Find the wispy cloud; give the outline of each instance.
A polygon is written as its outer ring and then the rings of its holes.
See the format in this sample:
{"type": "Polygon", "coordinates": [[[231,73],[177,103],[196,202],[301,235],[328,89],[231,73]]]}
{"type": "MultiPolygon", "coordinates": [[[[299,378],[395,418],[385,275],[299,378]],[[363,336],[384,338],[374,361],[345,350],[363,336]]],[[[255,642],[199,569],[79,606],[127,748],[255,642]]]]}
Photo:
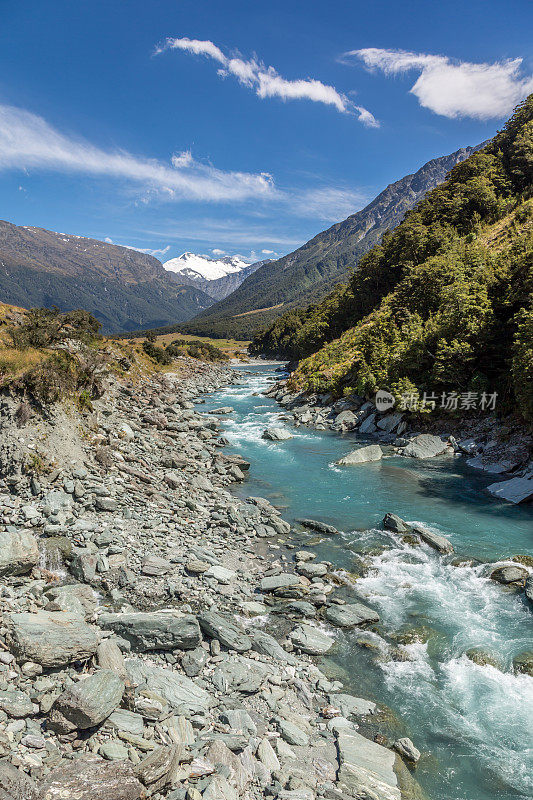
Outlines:
{"type": "Polygon", "coordinates": [[[112,244],[118,245],[138,252],[156,257],[163,257],[171,248],[170,244],[163,248],[142,248],[134,246],[113,241],[110,237],[105,237],[104,241],[107,243],[112,244]]]}
{"type": "Polygon", "coordinates": [[[372,70],[380,70],[387,75],[395,75],[413,71],[419,72],[419,77],[409,91],[417,97],[421,106],[447,118],[469,117],[483,120],[508,116],[516,105],[533,90],[533,76],[521,75],[522,57],[491,63],[474,63],[463,61],[454,61],[445,56],[415,53],[406,51],[375,48],[348,51],[342,59],[345,63],[358,58],[372,70]]]}
{"type": "Polygon", "coordinates": [[[301,237],[285,233],[276,233],[275,226],[272,222],[266,222],[262,224],[252,222],[248,219],[199,217],[180,220],[172,219],[160,219],[152,226],[137,230],[137,234],[141,234],[152,239],[172,242],[179,240],[202,243],[208,246],[215,242],[221,245],[220,249],[233,252],[240,248],[264,246],[279,251],[298,246],[305,240],[301,237]]]}
{"type": "Polygon", "coordinates": [[[213,248],[211,251],[212,255],[216,256],[217,257],[221,257],[227,255],[227,251],[217,248],[213,248]]]}
{"type": "Polygon", "coordinates": [[[370,200],[366,192],[346,188],[320,187],[292,194],[291,207],[294,214],[301,217],[307,217],[325,221],[333,222],[341,220],[361,209],[370,200]]]}
{"type": "Polygon", "coordinates": [[[260,98],[278,97],[283,100],[305,99],[334,107],[339,113],[356,115],[360,122],[369,127],[379,127],[379,123],[370,111],[354,102],[345,95],[332,86],[311,78],[291,80],[282,77],[272,66],[268,66],[255,58],[245,60],[237,56],[228,56],[216,45],[211,41],[196,40],[184,37],[180,38],[169,38],[155,50],[157,55],[169,50],[180,50],[191,54],[204,56],[213,60],[219,65],[218,74],[222,77],[233,76],[244,86],[254,90],[260,98]]]}
{"type": "Polygon", "coordinates": [[[61,133],[41,117],[22,109],[0,104],[0,169],[35,169],[64,172],[84,173],[89,175],[117,177],[141,185],[146,191],[161,193],[169,200],[216,201],[239,201],[252,198],[272,196],[275,192],[271,176],[265,173],[257,174],[221,171],[213,166],[195,161],[189,152],[175,155],[170,164],[120,151],[115,152],[102,149],[82,139],[61,133]]]}

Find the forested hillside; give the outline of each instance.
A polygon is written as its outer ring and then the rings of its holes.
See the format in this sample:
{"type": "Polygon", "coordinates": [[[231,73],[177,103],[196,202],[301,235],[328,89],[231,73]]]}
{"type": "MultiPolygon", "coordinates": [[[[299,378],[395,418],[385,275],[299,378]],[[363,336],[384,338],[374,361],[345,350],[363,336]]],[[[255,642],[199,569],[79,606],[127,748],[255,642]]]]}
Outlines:
{"type": "Polygon", "coordinates": [[[263,265],[249,277],[229,296],[180,327],[182,331],[194,334],[249,339],[289,309],[305,307],[311,302],[321,301],[338,282],[347,280],[347,272],[355,267],[361,257],[380,241],[385,231],[395,228],[408,210],[413,208],[426,192],[441,183],[454,165],[468,157],[476,148],[466,147],[455,152],[429,161],[413,174],[406,176],[391,184],[363,209],[317,235],[297,250],[277,260],[263,265]]]}
{"type": "Polygon", "coordinates": [[[441,392],[498,391],[502,407],[517,410],[525,417],[533,420],[533,94],[517,108],[505,127],[488,145],[454,168],[445,184],[431,191],[392,233],[363,257],[347,286],[334,292],[320,304],[287,317],[254,341],[252,351],[296,357],[319,351],[302,361],[294,377],[294,384],[304,389],[369,395],[381,387],[398,396],[407,392],[437,394],[441,392]]]}

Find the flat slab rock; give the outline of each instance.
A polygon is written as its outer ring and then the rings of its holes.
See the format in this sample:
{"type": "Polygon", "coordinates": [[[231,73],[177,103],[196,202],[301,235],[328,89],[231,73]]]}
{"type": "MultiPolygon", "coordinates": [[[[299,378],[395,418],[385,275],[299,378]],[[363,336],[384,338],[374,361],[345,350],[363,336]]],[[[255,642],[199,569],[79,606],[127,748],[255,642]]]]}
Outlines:
{"type": "Polygon", "coordinates": [[[26,574],[39,562],[39,553],[36,538],[28,531],[23,530],[15,532],[0,531],[0,577],[15,576],[26,574]]]}
{"type": "Polygon", "coordinates": [[[75,759],[71,762],[52,771],[39,787],[39,800],[139,800],[146,795],[144,788],[135,776],[132,765],[127,762],[108,762],[95,756],[84,756],[75,759]]]}
{"type": "Polygon", "coordinates": [[[300,582],[299,576],[292,573],[280,573],[280,574],[264,577],[261,581],[260,587],[263,592],[275,591],[276,589],[297,586],[300,582]]]}
{"type": "Polygon", "coordinates": [[[98,623],[102,628],[112,631],[129,642],[134,650],[141,652],[153,650],[195,649],[201,641],[201,633],[197,620],[193,615],[185,614],[173,609],[169,609],[147,613],[140,612],[128,613],[103,613],[98,619],[98,623]]]}
{"type": "Polygon", "coordinates": [[[273,441],[281,441],[288,440],[293,438],[292,434],[288,430],[281,428],[277,427],[273,427],[265,430],[262,436],[262,438],[273,441]]]}
{"type": "Polygon", "coordinates": [[[52,720],[56,711],[75,728],[82,730],[96,726],[106,719],[120,705],[125,687],[124,680],[111,670],[102,669],[68,687],[57,699],[52,710],[52,720]]]}
{"type": "Polygon", "coordinates": [[[76,661],[84,661],[94,655],[100,641],[100,632],[96,627],[88,625],[77,615],[63,612],[40,611],[33,613],[11,613],[5,615],[5,621],[8,631],[7,639],[8,645],[19,661],[32,661],[47,668],[61,667],[76,661]]]}
{"type": "Polygon", "coordinates": [[[402,453],[405,456],[422,459],[434,457],[443,454],[447,449],[447,445],[440,437],[429,434],[421,434],[412,438],[407,445],[403,448],[402,453]]]}
{"type": "Polygon", "coordinates": [[[198,616],[198,621],[202,630],[208,636],[215,639],[218,639],[223,646],[241,652],[245,652],[251,649],[252,645],[252,640],[232,619],[216,612],[207,611],[198,616]]]}
{"type": "Polygon", "coordinates": [[[334,639],[316,627],[304,623],[299,625],[291,632],[290,637],[294,645],[299,648],[302,652],[312,655],[321,655],[329,651],[334,644],[334,639]]]}
{"type": "Polygon", "coordinates": [[[211,695],[195,682],[178,672],[163,668],[149,662],[133,658],[125,661],[126,668],[131,680],[139,686],[146,685],[149,689],[162,697],[176,713],[189,717],[197,713],[205,713],[211,706],[213,702],[211,695]]]}
{"type": "Polygon", "coordinates": [[[337,744],[340,767],[338,774],[338,783],[345,786],[355,796],[380,798],[378,800],[401,800],[401,795],[396,774],[394,770],[396,755],[390,750],[362,736],[355,731],[347,729],[339,731],[337,735],[337,744]]]}
{"type": "Polygon", "coordinates": [[[487,487],[488,491],[494,496],[501,500],[504,500],[515,504],[519,504],[533,499],[533,479],[521,478],[513,478],[513,479],[492,484],[487,487]]]}
{"type": "Polygon", "coordinates": [[[303,518],[301,518],[296,520],[298,524],[302,525],[304,527],[318,532],[323,534],[330,535],[335,535],[340,532],[333,526],[319,521],[303,518]]]}
{"type": "Polygon", "coordinates": [[[433,532],[424,526],[417,524],[413,524],[412,529],[424,542],[434,549],[443,554],[448,554],[454,552],[453,546],[447,538],[439,534],[433,532]]]}
{"type": "Polygon", "coordinates": [[[353,465],[361,463],[370,462],[381,460],[383,452],[380,446],[376,444],[355,449],[337,461],[336,464],[341,466],[348,465],[353,465]]]}
{"type": "Polygon", "coordinates": [[[378,622],[380,618],[377,612],[361,603],[348,603],[344,605],[332,605],[327,608],[325,614],[328,621],[341,627],[352,627],[368,623],[378,622]]]}

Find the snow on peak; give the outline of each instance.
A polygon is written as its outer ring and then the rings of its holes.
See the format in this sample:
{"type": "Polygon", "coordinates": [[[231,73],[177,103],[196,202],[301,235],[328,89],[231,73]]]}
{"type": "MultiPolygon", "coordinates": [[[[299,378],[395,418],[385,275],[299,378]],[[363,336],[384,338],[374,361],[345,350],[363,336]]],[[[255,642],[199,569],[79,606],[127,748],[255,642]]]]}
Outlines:
{"type": "Polygon", "coordinates": [[[206,256],[186,252],[179,256],[163,263],[164,268],[168,271],[185,275],[192,278],[197,276],[209,281],[219,279],[230,274],[238,273],[250,265],[237,256],[228,256],[218,259],[213,259],[206,256]]]}

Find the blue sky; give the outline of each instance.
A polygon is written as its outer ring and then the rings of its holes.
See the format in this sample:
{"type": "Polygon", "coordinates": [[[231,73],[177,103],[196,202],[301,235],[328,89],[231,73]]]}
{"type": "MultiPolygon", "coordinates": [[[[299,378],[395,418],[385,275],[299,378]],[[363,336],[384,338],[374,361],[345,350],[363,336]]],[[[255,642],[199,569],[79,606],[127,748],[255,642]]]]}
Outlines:
{"type": "Polygon", "coordinates": [[[9,221],[98,238],[149,250],[164,260],[187,250],[208,254],[217,251],[259,258],[289,252],[334,222],[361,208],[387,184],[416,169],[430,159],[491,137],[517,101],[533,89],[531,40],[533,5],[530,0],[448,2],[372,0],[321,3],[271,0],[268,4],[213,0],[60,0],[48,4],[38,0],[2,0],[0,55],[0,217],[9,221]]]}

